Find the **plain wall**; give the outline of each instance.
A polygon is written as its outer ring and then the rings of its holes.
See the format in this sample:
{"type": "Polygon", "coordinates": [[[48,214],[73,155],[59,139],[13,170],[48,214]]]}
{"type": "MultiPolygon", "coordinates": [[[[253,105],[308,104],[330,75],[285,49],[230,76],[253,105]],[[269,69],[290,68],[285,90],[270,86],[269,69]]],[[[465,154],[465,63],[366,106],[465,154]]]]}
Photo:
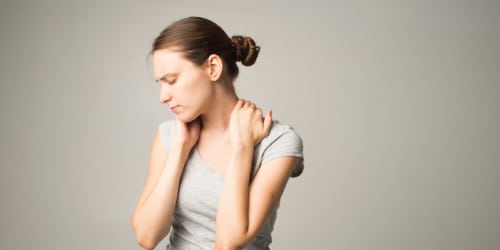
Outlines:
{"type": "MultiPolygon", "coordinates": [[[[500,1],[280,1],[50,1],[2,0],[0,4],[0,165],[0,249],[18,250],[35,249],[138,249],[130,224],[130,217],[145,179],[153,135],[160,122],[173,117],[168,108],[159,103],[159,88],[153,85],[150,59],[147,55],[153,40],[163,28],[179,18],[195,15],[207,17],[218,23],[230,34],[252,35],[262,48],[256,66],[243,68],[235,85],[241,97],[251,99],[265,110],[272,109],[275,118],[294,127],[303,137],[306,167],[302,177],[290,180],[283,197],[274,234],[273,249],[338,249],[342,250],[387,249],[443,250],[476,249],[500,249],[500,1]]],[[[164,241],[156,249],[165,249],[164,241]]]]}

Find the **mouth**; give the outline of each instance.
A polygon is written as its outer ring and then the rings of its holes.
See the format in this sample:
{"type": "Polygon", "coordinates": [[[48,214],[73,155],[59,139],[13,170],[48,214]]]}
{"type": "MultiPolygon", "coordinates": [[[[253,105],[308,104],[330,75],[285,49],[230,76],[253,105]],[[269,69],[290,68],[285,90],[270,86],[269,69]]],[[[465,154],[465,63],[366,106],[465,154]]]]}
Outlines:
{"type": "Polygon", "coordinates": [[[174,113],[178,113],[177,112],[180,107],[180,105],[175,105],[170,107],[172,112],[174,113]]]}

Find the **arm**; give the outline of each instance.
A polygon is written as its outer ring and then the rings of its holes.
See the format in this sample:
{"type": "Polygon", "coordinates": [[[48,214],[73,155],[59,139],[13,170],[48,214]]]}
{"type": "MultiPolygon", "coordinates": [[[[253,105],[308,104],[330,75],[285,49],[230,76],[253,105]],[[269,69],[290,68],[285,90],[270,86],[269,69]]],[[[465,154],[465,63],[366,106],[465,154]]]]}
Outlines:
{"type": "Polygon", "coordinates": [[[261,166],[259,171],[250,185],[248,182],[250,175],[249,167],[247,161],[242,160],[246,158],[243,152],[235,153],[231,165],[226,173],[225,181],[219,204],[216,223],[216,249],[239,249],[245,245],[253,239],[270,213],[276,206],[279,201],[291,173],[294,167],[297,163],[297,157],[283,157],[272,160],[261,166]]]}
{"type": "Polygon", "coordinates": [[[277,205],[289,177],[297,163],[297,157],[282,157],[264,163],[250,185],[249,184],[254,145],[269,133],[271,122],[270,112],[263,121],[260,110],[255,108],[255,105],[241,102],[236,105],[231,118],[233,150],[230,155],[230,162],[226,173],[224,185],[220,197],[216,221],[216,249],[237,249],[242,247],[253,239],[270,213],[277,205]]]}
{"type": "Polygon", "coordinates": [[[197,139],[197,133],[200,127],[196,127],[190,138],[177,135],[166,155],[160,139],[159,132],[156,133],[153,143],[151,153],[149,170],[145,185],[131,219],[132,226],[136,236],[137,241],[144,249],[153,249],[168,233],[170,229],[172,216],[175,208],[177,197],[180,179],[186,160],[191,149],[197,139]]]}

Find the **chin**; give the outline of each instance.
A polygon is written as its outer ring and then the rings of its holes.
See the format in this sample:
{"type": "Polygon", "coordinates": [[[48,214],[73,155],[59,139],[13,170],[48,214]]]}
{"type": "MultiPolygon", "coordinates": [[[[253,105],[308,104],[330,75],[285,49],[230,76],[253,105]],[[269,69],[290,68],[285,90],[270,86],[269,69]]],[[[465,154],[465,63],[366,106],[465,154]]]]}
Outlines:
{"type": "Polygon", "coordinates": [[[177,114],[176,116],[181,122],[185,123],[189,123],[197,119],[198,117],[198,115],[184,114],[180,113],[182,114],[177,114]]]}

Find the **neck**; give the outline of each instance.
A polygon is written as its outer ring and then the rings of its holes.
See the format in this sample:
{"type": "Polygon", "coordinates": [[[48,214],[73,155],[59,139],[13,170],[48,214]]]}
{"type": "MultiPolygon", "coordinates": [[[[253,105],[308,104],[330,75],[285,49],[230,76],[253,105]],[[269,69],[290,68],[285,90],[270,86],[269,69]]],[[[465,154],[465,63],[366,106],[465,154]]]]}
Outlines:
{"type": "Polygon", "coordinates": [[[238,100],[238,98],[231,83],[230,87],[218,86],[215,91],[212,103],[210,103],[209,108],[205,113],[201,115],[202,123],[202,133],[207,133],[205,132],[221,134],[227,131],[229,127],[229,124],[232,111],[238,100]]]}

